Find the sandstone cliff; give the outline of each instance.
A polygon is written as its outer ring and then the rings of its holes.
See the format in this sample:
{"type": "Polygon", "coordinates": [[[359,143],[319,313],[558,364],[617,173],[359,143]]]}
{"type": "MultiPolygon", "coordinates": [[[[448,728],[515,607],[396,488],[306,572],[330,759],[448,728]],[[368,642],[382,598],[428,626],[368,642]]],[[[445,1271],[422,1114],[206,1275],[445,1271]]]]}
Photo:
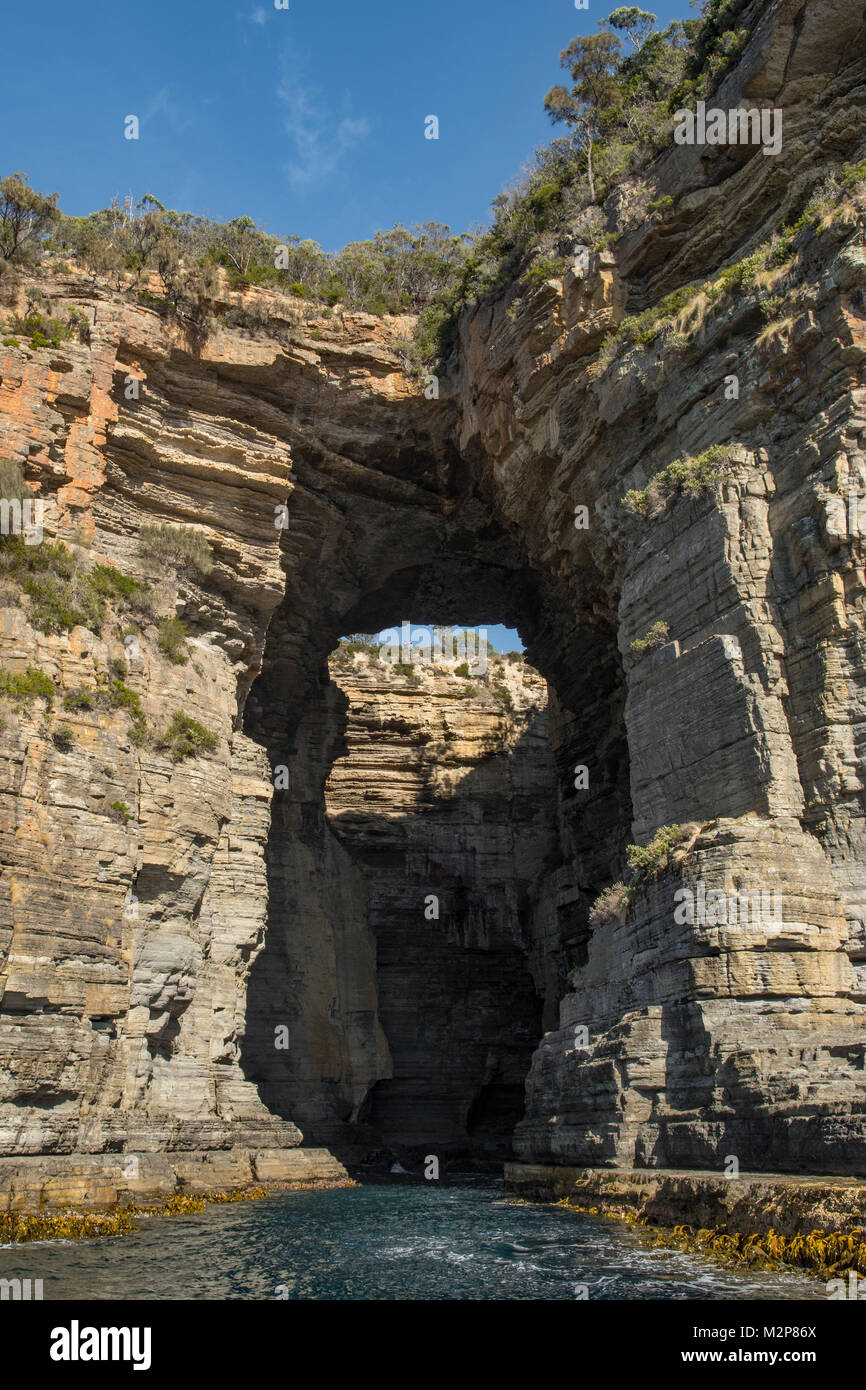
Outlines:
{"type": "Polygon", "coordinates": [[[57,306],[74,304],[88,316],[89,342],[0,351],[0,457],[20,463],[45,506],[46,538],[66,543],[77,578],[104,564],[151,585],[145,608],[111,588],[102,613],[72,624],[37,622],[40,598],[6,575],[0,595],[0,663],[8,678],[42,671],[57,695],[7,694],[0,766],[0,1183],[49,1172],[109,1170],[116,1185],[299,1172],[287,1155],[301,1143],[497,1151],[518,1112],[521,1077],[530,1071],[516,1151],[539,1162],[697,1166],[859,1172],[866,1157],[864,1050],[863,541],[857,529],[839,530],[837,501],[866,491],[863,188],[846,175],[866,139],[863,0],[780,0],[751,16],[754,37],[715,102],[768,101],[785,113],[783,152],[677,147],[607,203],[610,245],[575,255],[562,279],[519,282],[461,318],[458,350],[432,402],[403,373],[394,345],[406,325],[361,315],[309,314],[264,291],[247,291],[259,328],[229,327],[224,310],[204,344],[190,342],[164,313],[48,263],[38,286],[57,306]],[[550,693],[508,671],[515,706],[507,715],[487,688],[466,699],[443,672],[412,685],[387,672],[326,667],[340,633],[379,630],[414,612],[444,623],[516,624],[550,693]],[[677,821],[699,828],[688,856],[640,888],[624,917],[590,925],[592,901],[625,872],[625,846],[677,821]],[[760,931],[674,921],[674,890],[703,881],[708,888],[780,888],[783,917],[760,931]],[[148,524],[192,525],[209,543],[210,572],[148,562],[138,539],[148,524]],[[636,511],[621,504],[675,462],[704,459],[712,479],[692,492],[660,486],[636,511]],[[177,715],[216,735],[213,748],[185,748],[166,736],[177,715]],[[172,660],[165,622],[184,623],[187,661],[172,660]],[[439,923],[424,920],[426,895],[441,897],[439,923]],[[643,655],[639,643],[654,628],[664,639],[643,655]]]}
{"type": "Polygon", "coordinates": [[[271,846],[269,943],[254,965],[249,992],[248,1056],[269,1106],[297,1120],[307,1138],[363,1153],[384,1145],[397,1154],[467,1152],[482,1156],[501,1151],[522,1111],[524,1080],[540,1028],[540,998],[547,984],[554,1010],[566,968],[535,938],[532,905],[553,837],[553,767],[547,735],[545,682],[520,662],[491,661],[488,672],[465,679],[448,667],[419,666],[414,673],[398,670],[361,652],[330,667],[332,683],[310,702],[298,729],[291,790],[278,795],[271,846]],[[275,1017],[292,1021],[293,1046],[281,1056],[270,1042],[275,1017]],[[345,725],[341,744],[333,748],[334,731],[345,725]]]}
{"type": "MultiPolygon", "coordinates": [[[[625,922],[612,919],[595,931],[556,1031],[546,1036],[534,1060],[517,1148],[525,1159],[721,1167],[727,1154],[752,1168],[861,1170],[863,1162],[863,836],[862,725],[863,537],[832,525],[834,503],[864,486],[863,206],[823,192],[864,140],[863,5],[770,5],[737,69],[713,99],[722,109],[753,99],[784,112],[785,146],[778,159],[713,147],[673,149],[654,169],[653,195],[677,194],[673,209],[646,218],[637,188],[619,198],[620,239],[558,282],[472,317],[463,327],[461,449],[479,460],[487,486],[538,570],[556,577],[560,599],[530,643],[529,656],[551,681],[553,746],[563,766],[588,761],[596,799],[619,806],[642,844],[663,824],[698,821],[704,830],[684,868],[641,891],[625,922]],[[678,926],[671,896],[682,875],[692,886],[781,888],[784,920],[755,931],[724,925],[678,926]],[[635,516],[620,501],[678,460],[701,459],[711,445],[725,453],[724,472],[709,495],[676,493],[635,516]],[[644,341],[601,344],[610,327],[689,286],[659,338],[643,319],[644,341]],[[660,622],[668,640],[647,656],[634,647],[660,622]],[[570,524],[574,504],[587,504],[592,521],[585,533],[570,524]]],[[[593,878],[586,816],[575,807],[571,849],[555,887],[593,878]]]]}

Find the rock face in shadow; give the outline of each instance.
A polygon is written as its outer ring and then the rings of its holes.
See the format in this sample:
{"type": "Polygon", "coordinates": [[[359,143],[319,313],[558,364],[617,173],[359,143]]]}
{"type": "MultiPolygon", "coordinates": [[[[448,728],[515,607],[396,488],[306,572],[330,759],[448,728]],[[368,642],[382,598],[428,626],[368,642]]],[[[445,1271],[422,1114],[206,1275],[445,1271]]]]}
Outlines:
{"type": "MultiPolygon", "coordinates": [[[[830,192],[831,214],[807,224],[762,289],[779,291],[778,310],[762,308],[760,277],[727,294],[717,278],[797,222],[810,197],[863,148],[863,5],[840,4],[832,38],[815,6],[767,6],[742,61],[713,100],[722,109],[767,99],[784,112],[784,147],[778,157],[711,147],[674,149],[656,165],[653,193],[677,193],[675,208],[657,219],[632,214],[622,193],[623,233],[616,245],[576,262],[564,277],[463,319],[461,449],[478,460],[509,534],[521,534],[531,566],[561,576],[562,599],[530,641],[528,656],[552,681],[553,737],[565,765],[589,762],[591,785],[607,776],[595,744],[579,730],[599,663],[580,626],[615,607],[634,840],[645,844],[660,826],[692,821],[702,830],[688,856],[641,887],[626,917],[597,924],[553,1028],[535,1055],[515,1148],[526,1161],[723,1167],[730,1154],[745,1168],[858,1172],[864,1159],[863,1021],[864,807],[862,767],[864,570],[861,529],[839,522],[848,495],[865,495],[863,192],[846,202],[830,192]],[[630,512],[620,500],[676,460],[700,457],[711,445],[724,447],[725,470],[713,487],[658,499],[646,517],[630,512]],[[716,914],[693,924],[676,919],[682,889],[738,895],[779,891],[781,911],[758,923],[716,914]],[[691,284],[692,301],[642,345],[598,352],[611,326],[691,284]],[[633,646],[659,623],[666,637],[658,650],[643,654],[633,646]],[[575,534],[571,513],[579,503],[589,508],[590,528],[575,534]],[[583,670],[563,675],[564,649],[577,647],[583,670]]],[[[622,841],[613,881],[626,872],[622,841]]],[[[561,882],[587,880],[566,867],[561,882]]]]}
{"type": "Polygon", "coordinates": [[[541,995],[558,963],[535,933],[533,907],[546,862],[555,848],[555,772],[546,727],[546,685],[525,663],[491,658],[486,672],[465,677],[453,674],[459,663],[399,669],[362,650],[330,664],[332,683],[301,723],[296,760],[288,769],[294,794],[285,798],[270,854],[270,927],[267,947],[254,966],[249,992],[248,1072],[259,1080],[266,1103],[297,1121],[308,1140],[372,1153],[383,1148],[401,1154],[488,1157],[509,1152],[512,1127],[522,1115],[525,1077],[541,1032],[541,995]],[[290,1050],[274,1050],[271,1024],[284,1017],[293,1037],[290,1050]],[[339,752],[324,746],[321,731],[333,730],[340,705],[345,725],[339,752]],[[304,811],[319,796],[324,775],[324,813],[305,823],[304,811]]]}
{"type": "Polygon", "coordinates": [[[253,332],[228,325],[239,298],[226,292],[205,345],[189,344],[169,316],[47,262],[37,284],[58,312],[74,303],[89,315],[90,343],[0,349],[0,458],[19,462],[45,505],[46,540],[64,540],[79,576],[101,562],[151,584],[150,609],[111,593],[100,619],[47,623],[8,565],[0,577],[0,664],[12,676],[39,669],[57,691],[3,699],[0,806],[0,1189],[15,1184],[13,1158],[27,1156],[29,1179],[154,1154],[175,1174],[269,1171],[300,1142],[500,1150],[528,1085],[514,1146],[527,1162],[690,1166],[856,1172],[866,1160],[863,727],[865,574],[861,528],[848,525],[848,496],[866,496],[865,267],[862,192],[839,190],[842,165],[864,155],[863,0],[799,0],[748,10],[755,35],[714,102],[770,101],[785,114],[782,153],[678,146],[614,194],[606,212],[616,242],[583,255],[557,280],[522,279],[461,317],[458,346],[433,402],[403,373],[396,347],[407,323],[305,309],[259,289],[242,296],[253,332]],[[549,694],[505,715],[487,690],[452,709],[450,675],[408,680],[326,665],[340,635],[396,624],[409,613],[440,623],[517,625],[549,694]],[[678,821],[695,825],[691,848],[641,884],[624,918],[589,921],[592,901],[626,872],[626,846],[678,821]],[[710,486],[660,499],[641,517],[621,504],[670,463],[722,448],[725,466],[710,486]],[[760,923],[674,915],[680,892],[780,893],[781,911],[760,923]],[[193,525],[211,546],[210,573],[149,561],[138,549],[142,526],[193,525]],[[768,281],[744,267],[834,176],[835,210],[784,241],[768,281]],[[654,338],[603,345],[617,325],[688,285],[694,296],[654,338]],[[191,757],[167,734],[176,715],[195,720],[217,740],[191,757]],[[186,661],[173,661],[164,622],[183,622],[186,661]],[[424,920],[424,899],[439,888],[440,925],[424,920]],[[665,638],[655,651],[638,645],[660,623],[665,638]],[[740,265],[734,294],[718,277],[740,265]]]}

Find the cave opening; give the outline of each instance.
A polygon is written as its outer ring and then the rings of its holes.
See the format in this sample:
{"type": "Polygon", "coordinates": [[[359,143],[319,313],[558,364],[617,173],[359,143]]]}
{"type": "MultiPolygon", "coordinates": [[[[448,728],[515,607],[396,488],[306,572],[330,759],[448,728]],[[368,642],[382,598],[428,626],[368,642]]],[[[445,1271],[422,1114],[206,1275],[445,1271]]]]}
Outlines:
{"type": "Polygon", "coordinates": [[[523,1113],[525,1080],[543,1032],[556,1026],[570,971],[586,959],[590,904],[610,878],[631,812],[615,617],[591,610],[584,628],[564,628],[558,608],[520,552],[490,527],[484,556],[444,548],[425,563],[386,567],[378,584],[353,574],[354,602],[319,603],[315,622],[300,623],[290,591],[269,632],[262,670],[247,700],[243,730],[267,749],[275,786],[267,851],[268,921],[265,941],[251,968],[240,1063],[270,1111],[297,1124],[306,1144],[326,1146],[349,1164],[404,1162],[409,1167],[433,1153],[447,1163],[498,1164],[511,1153],[511,1136],[523,1113]],[[526,651],[519,661],[491,655],[487,672],[385,661],[356,652],[341,662],[340,635],[399,632],[411,612],[452,631],[501,625],[518,631],[526,651]],[[575,764],[592,766],[590,795],[575,790],[575,764]],[[290,1045],[274,1046],[281,1027],[290,1045]]]}
{"type": "Polygon", "coordinates": [[[475,632],[403,622],[368,642],[341,644],[330,660],[330,675],[347,702],[343,745],[325,782],[326,823],[367,881],[366,921],[375,945],[377,1012],[387,1047],[387,1071],[372,1084],[357,1114],[358,1135],[412,1162],[432,1153],[482,1162],[508,1156],[512,1130],[523,1114],[524,1079],[541,1033],[542,1003],[533,968],[532,906],[535,880],[550,854],[555,835],[555,771],[547,731],[547,684],[517,653],[504,660],[486,641],[486,627],[475,632]]]}

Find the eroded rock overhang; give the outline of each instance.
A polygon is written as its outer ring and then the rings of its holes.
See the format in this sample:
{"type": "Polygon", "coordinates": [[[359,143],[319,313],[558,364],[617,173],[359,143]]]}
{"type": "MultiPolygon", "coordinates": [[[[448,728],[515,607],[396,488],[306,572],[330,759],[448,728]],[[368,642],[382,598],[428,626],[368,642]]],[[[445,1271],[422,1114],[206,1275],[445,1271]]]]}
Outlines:
{"type": "MultiPolygon", "coordinates": [[[[771,100],[785,112],[780,156],[675,149],[653,168],[654,192],[682,194],[671,211],[648,220],[629,186],[608,209],[621,238],[533,292],[523,285],[463,316],[459,351],[434,402],[404,378],[392,344],[403,328],[354,315],[303,324],[270,302],[267,334],[219,330],[197,355],[156,312],[55,277],[47,289],[90,308],[91,345],[2,356],[3,448],[45,495],[48,533],[81,538],[97,556],[135,573],[135,535],[146,520],[202,525],[217,561],[207,584],[182,582],[171,600],[194,630],[194,666],[173,668],[147,633],[129,676],[155,724],[181,706],[217,729],[219,753],[191,769],[133,744],[122,713],[70,718],[80,736],[74,752],[60,756],[42,722],[25,711],[4,732],[0,1149],[33,1159],[36,1175],[77,1156],[154,1151],[196,1175],[206,1154],[223,1156],[209,1174],[250,1172],[248,1153],[284,1154],[302,1138],[293,1122],[270,1113],[241,1067],[249,973],[266,940],[273,779],[268,750],[309,708],[338,634],[372,622],[389,587],[447,607],[455,576],[466,594],[513,596],[498,616],[522,624],[530,660],[550,683],[550,734],[556,770],[558,852],[539,900],[558,950],[562,922],[575,945],[577,974],[531,1068],[520,1155],[559,1162],[718,1166],[732,1153],[744,1167],[852,1171],[863,1161],[863,561],[860,537],[828,527],[828,500],[864,486],[863,241],[859,223],[831,222],[798,242],[798,314],[770,335],[750,293],[710,308],[677,345],[630,348],[599,370],[598,350],[616,323],[689,283],[699,287],[795,222],[812,192],[863,147],[862,5],[785,2],[768,7],[741,62],[714,101],[771,100]],[[588,904],[623,871],[625,845],[677,820],[701,828],[687,863],[640,894],[627,919],[587,930],[588,904]],[[784,917],[761,935],[673,921],[673,889],[702,881],[709,887],[781,885],[784,917]],[[732,470],[714,492],[675,500],[644,524],[623,511],[621,499],[669,464],[718,444],[728,449],[732,470]],[[640,661],[631,646],[662,620],[670,640],[640,661]],[[106,820],[109,799],[129,807],[128,826],[106,820]],[[574,789],[575,766],[589,767],[588,791],[574,789]],[[274,528],[275,508],[287,503],[289,528],[274,528]],[[137,402],[124,395],[130,375],[142,384],[137,402]],[[588,507],[589,527],[575,528],[575,507],[588,507]]],[[[4,663],[40,666],[68,690],[125,650],[115,634],[40,635],[14,602],[2,610],[4,663]]]]}

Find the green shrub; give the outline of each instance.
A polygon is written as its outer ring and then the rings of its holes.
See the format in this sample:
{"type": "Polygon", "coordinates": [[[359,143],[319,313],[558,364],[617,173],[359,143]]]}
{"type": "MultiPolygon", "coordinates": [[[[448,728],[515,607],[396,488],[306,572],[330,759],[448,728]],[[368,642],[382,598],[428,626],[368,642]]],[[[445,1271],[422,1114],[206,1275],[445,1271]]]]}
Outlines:
{"type": "Polygon", "coordinates": [[[683,287],[667,296],[656,305],[635,316],[631,316],[622,320],[614,336],[620,343],[647,346],[654,342],[663,329],[671,327],[673,320],[697,293],[697,288],[693,285],[683,287]]]}
{"type": "Polygon", "coordinates": [[[418,685],[422,682],[414,667],[411,663],[401,662],[396,662],[392,664],[392,669],[399,674],[407,678],[411,684],[418,685]]]}
{"type": "Polygon", "coordinates": [[[122,708],[128,710],[135,717],[143,717],[143,711],[139,695],[125,684],[122,680],[115,676],[100,676],[99,681],[99,693],[111,709],[122,708]]]}
{"type": "Polygon", "coordinates": [[[75,731],[68,724],[60,724],[53,732],[52,739],[56,748],[63,753],[69,753],[75,745],[76,739],[75,731]]]}
{"type": "Polygon", "coordinates": [[[658,620],[650,628],[644,636],[633,640],[630,645],[631,652],[637,657],[641,657],[647,653],[664,645],[668,638],[670,630],[669,624],[663,620],[658,620]]]}
{"type": "Polygon", "coordinates": [[[111,566],[96,563],[88,575],[88,583],[95,594],[110,601],[123,611],[126,607],[139,608],[148,607],[149,585],[111,566]]]}
{"type": "Polygon", "coordinates": [[[0,545],[0,575],[17,581],[31,601],[31,622],[42,632],[56,634],[80,625],[98,633],[104,623],[108,602],[122,610],[129,606],[146,608],[148,604],[148,587],[111,566],[96,565],[88,572],[63,543],[44,542],[37,546],[27,546],[22,536],[2,537],[0,545]]]}
{"type": "Polygon", "coordinates": [[[373,653],[380,645],[376,634],[357,634],[351,637],[342,637],[335,651],[351,655],[357,652],[373,653]]]}
{"type": "Polygon", "coordinates": [[[469,698],[473,698],[477,696],[478,692],[476,686],[473,684],[466,684],[462,691],[462,696],[469,698]]]}
{"type": "Polygon", "coordinates": [[[45,318],[42,314],[33,312],[24,317],[16,315],[12,316],[12,327],[15,332],[29,338],[31,347],[35,348],[48,347],[58,348],[62,342],[72,336],[72,329],[57,318],[45,318]]]}
{"type": "Polygon", "coordinates": [[[0,574],[20,582],[28,574],[45,571],[67,580],[71,579],[75,569],[75,561],[64,544],[45,541],[35,546],[28,546],[22,536],[11,535],[0,538],[0,574]]]}
{"type": "Polygon", "coordinates": [[[218,736],[194,719],[180,712],[176,712],[165,732],[159,740],[160,746],[169,748],[171,760],[176,763],[191,757],[197,757],[205,753],[214,751],[218,745],[218,736]]]}
{"type": "Polygon", "coordinates": [[[159,649],[168,659],[172,664],[180,665],[188,663],[190,653],[185,640],[188,635],[188,631],[184,623],[179,618],[164,618],[159,621],[157,645],[159,649]]]}
{"type": "Polygon", "coordinates": [[[644,518],[665,507],[674,496],[681,494],[696,497],[705,492],[730,471],[730,450],[720,446],[712,446],[697,457],[686,457],[672,463],[658,473],[644,489],[629,491],[622,499],[622,504],[631,512],[644,518]]]}
{"type": "Polygon", "coordinates": [[[145,742],[148,734],[146,717],[141,702],[140,696],[115,675],[98,674],[97,679],[96,700],[102,706],[113,710],[122,709],[127,712],[131,720],[130,736],[134,744],[140,745],[145,742]]]}
{"type": "Polygon", "coordinates": [[[213,569],[213,561],[209,544],[202,533],[191,528],[157,524],[142,526],[139,535],[139,553],[146,559],[160,563],[169,562],[184,570],[206,575],[213,569]]]}
{"type": "Polygon", "coordinates": [[[619,881],[604,890],[594,901],[589,911],[589,923],[591,927],[597,928],[613,920],[619,920],[624,923],[635,896],[636,886],[619,881]]]}
{"type": "Polygon", "coordinates": [[[672,852],[690,838],[695,828],[688,825],[672,824],[659,828],[647,845],[643,847],[633,844],[627,846],[627,857],[629,866],[637,872],[639,879],[643,880],[655,878],[664,869],[668,867],[672,852]]]}
{"type": "Polygon", "coordinates": [[[148,727],[145,717],[142,712],[141,716],[133,715],[130,730],[130,738],[132,743],[137,746],[141,746],[148,742],[151,735],[151,731],[148,727]]]}
{"type": "Polygon", "coordinates": [[[569,263],[568,259],[564,257],[540,256],[534,262],[526,274],[525,278],[535,284],[540,284],[551,279],[560,278],[568,267],[569,263]]]}
{"type": "Polygon", "coordinates": [[[108,804],[108,814],[110,819],[127,826],[132,819],[132,815],[126,803],[122,801],[114,801],[108,804]]]}
{"type": "Polygon", "coordinates": [[[629,882],[619,881],[604,890],[594,901],[589,912],[589,924],[594,930],[614,920],[625,923],[639,887],[651,882],[669,867],[672,854],[693,837],[700,828],[697,824],[672,824],[659,828],[646,846],[627,845],[627,859],[634,878],[629,882]]]}
{"type": "Polygon", "coordinates": [[[25,673],[14,674],[0,669],[0,698],[6,698],[26,703],[38,698],[52,701],[56,694],[56,689],[53,680],[39,668],[29,667],[25,673]]]}
{"type": "Polygon", "coordinates": [[[739,262],[723,270],[707,289],[710,299],[716,299],[726,295],[744,295],[755,287],[757,276],[765,267],[769,251],[769,246],[753,253],[739,262]]]}
{"type": "MultiPolygon", "coordinates": [[[[80,342],[90,344],[90,321],[86,312],[73,306],[68,309],[66,321],[66,325],[70,336],[77,335],[80,342]]],[[[68,271],[70,267],[64,267],[68,271]]]]}
{"type": "Polygon", "coordinates": [[[844,190],[851,192],[862,182],[866,179],[866,159],[858,162],[854,162],[844,165],[840,177],[840,182],[844,190]]]}
{"type": "Polygon", "coordinates": [[[95,708],[96,690],[74,689],[65,695],[63,703],[65,709],[72,712],[83,711],[91,711],[95,708]]]}
{"type": "MultiPolygon", "coordinates": [[[[760,298],[760,306],[764,321],[768,324],[777,323],[784,301],[784,296],[780,295],[767,295],[760,298]]],[[[759,337],[758,343],[762,343],[762,338],[759,337]]]]}
{"type": "Polygon", "coordinates": [[[470,679],[470,670],[467,662],[462,662],[454,668],[454,675],[461,678],[466,679],[470,679]]]}
{"type": "Polygon", "coordinates": [[[30,617],[34,627],[47,634],[56,634],[68,631],[77,625],[99,632],[106,612],[103,603],[92,593],[82,592],[80,588],[54,574],[48,573],[39,576],[31,575],[24,579],[22,587],[32,601],[30,617]]]}

